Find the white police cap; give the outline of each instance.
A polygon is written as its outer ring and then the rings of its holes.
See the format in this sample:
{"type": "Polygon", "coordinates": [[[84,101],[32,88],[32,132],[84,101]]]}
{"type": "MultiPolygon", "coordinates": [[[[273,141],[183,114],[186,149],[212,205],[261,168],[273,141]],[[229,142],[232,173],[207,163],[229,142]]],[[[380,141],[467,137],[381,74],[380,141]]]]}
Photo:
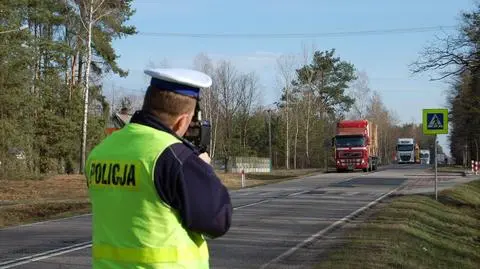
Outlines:
{"type": "Polygon", "coordinates": [[[201,87],[202,88],[209,88],[212,84],[212,80],[209,76],[204,73],[191,69],[169,68],[157,68],[155,69],[148,69],[144,70],[144,73],[152,77],[150,84],[152,86],[159,90],[170,91],[180,94],[197,98],[199,97],[201,87]]]}

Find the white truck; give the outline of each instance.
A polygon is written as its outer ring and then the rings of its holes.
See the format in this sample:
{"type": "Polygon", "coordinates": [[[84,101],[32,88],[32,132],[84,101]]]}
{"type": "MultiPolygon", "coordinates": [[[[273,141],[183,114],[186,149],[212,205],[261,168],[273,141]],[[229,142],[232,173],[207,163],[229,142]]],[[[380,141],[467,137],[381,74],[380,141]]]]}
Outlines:
{"type": "Polygon", "coordinates": [[[421,149],[420,152],[420,160],[421,164],[425,164],[429,165],[430,163],[430,150],[428,149],[421,149]]]}
{"type": "Polygon", "coordinates": [[[396,149],[397,153],[397,159],[398,163],[415,163],[415,142],[414,138],[398,138],[397,143],[396,149]]]}

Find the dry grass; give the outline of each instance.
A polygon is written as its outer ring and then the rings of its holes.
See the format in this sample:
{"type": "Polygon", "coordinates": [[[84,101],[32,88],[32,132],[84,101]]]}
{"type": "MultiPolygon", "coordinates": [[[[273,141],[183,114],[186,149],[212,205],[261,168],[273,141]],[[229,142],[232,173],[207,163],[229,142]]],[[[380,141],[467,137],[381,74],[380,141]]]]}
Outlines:
{"type": "Polygon", "coordinates": [[[87,196],[87,191],[83,175],[60,175],[41,180],[2,180],[0,186],[0,227],[10,226],[20,224],[36,221],[85,213],[90,212],[90,206],[87,196]]]}
{"type": "MultiPolygon", "coordinates": [[[[90,212],[90,207],[84,175],[58,175],[46,179],[38,180],[4,180],[0,181],[0,227],[4,227],[37,221],[74,215],[86,213],[90,212]]],[[[303,175],[319,171],[310,169],[309,170],[283,171],[279,170],[269,174],[247,174],[246,179],[246,186],[249,187],[274,183],[301,175],[303,175]]],[[[225,186],[232,190],[241,188],[241,175],[237,174],[218,172],[219,177],[225,186]]]]}
{"type": "Polygon", "coordinates": [[[90,204],[85,198],[84,201],[67,200],[61,201],[43,202],[2,206],[0,206],[0,227],[4,227],[45,220],[59,218],[88,213],[90,212],[90,204]]]}
{"type": "Polygon", "coordinates": [[[60,175],[41,180],[2,180],[0,186],[0,194],[1,200],[5,200],[18,202],[35,200],[34,201],[50,200],[53,199],[57,200],[66,199],[71,199],[86,198],[87,194],[86,183],[83,175],[60,175]]]}

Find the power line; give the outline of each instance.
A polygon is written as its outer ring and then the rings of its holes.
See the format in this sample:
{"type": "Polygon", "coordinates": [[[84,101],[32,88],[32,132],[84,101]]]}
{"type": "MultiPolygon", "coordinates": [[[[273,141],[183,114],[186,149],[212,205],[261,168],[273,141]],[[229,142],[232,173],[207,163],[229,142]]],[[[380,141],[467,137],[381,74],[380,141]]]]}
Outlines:
{"type": "Polygon", "coordinates": [[[428,27],[404,28],[383,29],[356,31],[333,32],[315,33],[236,33],[190,33],[168,32],[139,32],[137,35],[157,37],[175,37],[198,38],[239,38],[254,39],[258,38],[263,39],[288,38],[304,38],[327,37],[340,37],[357,36],[380,35],[405,34],[449,30],[456,29],[456,26],[432,26],[428,27]]]}

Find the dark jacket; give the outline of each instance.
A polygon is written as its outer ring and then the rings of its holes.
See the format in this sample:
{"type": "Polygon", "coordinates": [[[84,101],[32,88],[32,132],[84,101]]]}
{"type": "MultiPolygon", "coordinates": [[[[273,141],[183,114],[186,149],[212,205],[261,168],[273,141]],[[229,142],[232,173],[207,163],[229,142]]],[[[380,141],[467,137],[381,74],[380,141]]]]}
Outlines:
{"type": "MultiPolygon", "coordinates": [[[[157,160],[154,171],[154,183],[160,199],[161,199],[173,208],[179,211],[184,227],[189,230],[201,233],[211,238],[222,236],[229,230],[233,211],[230,197],[228,191],[216,175],[212,167],[198,157],[198,152],[191,144],[180,138],[184,143],[174,144],[166,149],[157,160]]],[[[179,138],[174,132],[164,125],[152,114],[145,111],[137,111],[131,118],[130,123],[142,124],[158,130],[167,132],[179,138]]]]}

